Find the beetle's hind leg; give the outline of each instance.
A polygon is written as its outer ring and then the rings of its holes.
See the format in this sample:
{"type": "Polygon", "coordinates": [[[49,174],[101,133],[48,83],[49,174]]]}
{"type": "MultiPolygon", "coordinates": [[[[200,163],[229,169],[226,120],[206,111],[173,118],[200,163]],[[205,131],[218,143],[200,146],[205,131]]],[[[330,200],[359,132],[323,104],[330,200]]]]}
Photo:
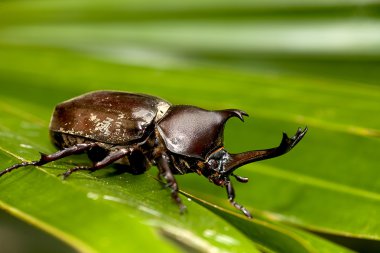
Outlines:
{"type": "Polygon", "coordinates": [[[50,162],[55,161],[60,159],[71,155],[84,153],[86,151],[92,148],[97,146],[97,144],[95,143],[80,143],[82,144],[77,144],[67,148],[58,151],[54,153],[49,155],[41,153],[41,158],[37,161],[28,162],[24,162],[17,164],[16,164],[0,172],[0,177],[16,169],[21,167],[32,166],[41,166],[50,162]]]}
{"type": "Polygon", "coordinates": [[[115,151],[110,152],[106,157],[99,161],[94,163],[93,166],[80,166],[69,169],[65,172],[62,175],[64,179],[71,175],[74,172],[82,170],[88,170],[92,172],[101,169],[126,156],[131,153],[131,149],[127,148],[122,148],[115,151]]]}

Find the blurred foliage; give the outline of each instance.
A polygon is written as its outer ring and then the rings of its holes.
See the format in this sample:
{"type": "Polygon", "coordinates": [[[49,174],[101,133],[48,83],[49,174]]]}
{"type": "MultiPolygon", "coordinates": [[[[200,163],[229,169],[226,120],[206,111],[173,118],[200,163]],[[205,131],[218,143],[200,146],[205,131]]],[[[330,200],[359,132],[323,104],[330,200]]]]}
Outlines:
{"type": "MultiPolygon", "coordinates": [[[[177,176],[188,212],[180,216],[177,206],[170,200],[170,192],[156,179],[156,167],[143,175],[136,176],[121,173],[111,167],[95,173],[77,173],[64,182],[57,175],[74,164],[89,162],[84,156],[72,157],[38,168],[21,169],[0,178],[0,207],[11,214],[45,231],[67,243],[75,250],[86,252],[111,252],[151,250],[170,252],[342,252],[378,252],[380,248],[380,179],[378,175],[380,116],[380,3],[376,1],[343,0],[233,1],[174,1],[170,0],[150,1],[72,1],[1,1],[0,9],[0,170],[23,160],[36,160],[39,152],[54,153],[47,134],[50,115],[55,104],[88,91],[100,89],[113,89],[157,95],[175,104],[191,104],[210,109],[240,108],[252,115],[243,123],[231,119],[225,130],[225,146],[231,153],[278,146],[282,130],[292,135],[299,126],[308,125],[310,130],[303,141],[290,153],[282,157],[242,167],[237,172],[251,179],[247,184],[235,183],[237,201],[253,211],[255,219],[249,220],[228,204],[224,188],[216,187],[197,175],[177,176]]],[[[7,235],[6,222],[0,222],[1,235],[7,235]]],[[[37,236],[41,244],[47,243],[45,237],[37,236]]],[[[2,244],[13,245],[11,238],[2,244]]]]}

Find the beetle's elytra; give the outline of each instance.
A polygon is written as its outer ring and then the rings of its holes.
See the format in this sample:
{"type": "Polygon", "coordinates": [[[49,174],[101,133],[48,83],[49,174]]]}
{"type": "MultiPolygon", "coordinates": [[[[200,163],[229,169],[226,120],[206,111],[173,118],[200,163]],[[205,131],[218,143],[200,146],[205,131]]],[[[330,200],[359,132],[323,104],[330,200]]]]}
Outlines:
{"type": "Polygon", "coordinates": [[[249,179],[233,174],[237,168],[248,163],[271,158],[282,155],[292,149],[303,137],[308,129],[298,129],[295,135],[290,138],[284,133],[280,145],[272,149],[250,151],[238,154],[231,154],[226,151],[223,145],[223,132],[226,121],[232,117],[237,117],[243,121],[243,116],[248,116],[244,111],[233,109],[211,111],[188,105],[172,105],[166,101],[159,98],[147,95],[113,91],[95,91],[72,99],[57,105],[53,114],[50,125],[50,134],[52,141],[59,150],[55,153],[48,155],[42,154],[38,161],[16,164],[0,172],[1,176],[18,168],[31,165],[38,166],[75,154],[86,153],[92,162],[92,166],[80,166],[69,169],[63,174],[64,178],[76,171],[83,170],[95,171],[114,163],[122,164],[131,172],[137,174],[145,172],[150,166],[154,165],[158,167],[160,177],[164,177],[172,191],[172,197],[180,207],[181,211],[185,208],[178,195],[178,186],[173,175],[190,173],[194,172],[204,176],[216,185],[226,187],[229,200],[233,206],[240,210],[248,217],[252,217],[250,213],[241,205],[235,202],[235,194],[230,179],[231,175],[244,184],[249,179]]]}

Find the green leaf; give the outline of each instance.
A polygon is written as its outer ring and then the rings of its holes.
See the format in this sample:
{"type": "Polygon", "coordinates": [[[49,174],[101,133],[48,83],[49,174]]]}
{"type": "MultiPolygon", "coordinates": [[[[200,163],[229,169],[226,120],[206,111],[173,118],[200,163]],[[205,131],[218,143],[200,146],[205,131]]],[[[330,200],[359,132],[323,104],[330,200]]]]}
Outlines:
{"type": "Polygon", "coordinates": [[[196,201],[205,206],[228,221],[242,231],[246,235],[258,244],[261,249],[265,251],[284,252],[350,252],[346,249],[332,244],[327,243],[319,238],[310,234],[295,228],[290,227],[269,221],[264,218],[250,220],[249,222],[240,215],[237,215],[227,210],[214,205],[206,201],[193,196],[192,196],[196,201]]]}
{"type": "Polygon", "coordinates": [[[228,121],[225,131],[225,147],[232,153],[278,146],[282,130],[292,135],[299,126],[309,126],[309,132],[293,151],[282,157],[242,167],[235,172],[251,179],[247,184],[234,183],[237,201],[253,212],[255,220],[248,220],[229,204],[224,189],[216,187],[198,175],[176,176],[189,212],[182,216],[170,197],[170,192],[156,178],[156,167],[140,176],[124,174],[111,167],[95,173],[77,173],[64,181],[57,175],[76,164],[89,163],[85,156],[73,156],[42,167],[19,169],[0,178],[0,207],[14,215],[48,232],[83,252],[111,252],[152,250],[168,252],[189,251],[210,252],[349,252],[349,250],[319,237],[315,233],[339,238],[338,242],[348,246],[353,238],[365,244],[359,251],[367,248],[365,242],[380,246],[380,180],[377,175],[380,129],[380,96],[378,62],[380,58],[377,3],[362,3],[358,1],[257,1],[239,1],[232,6],[229,1],[193,1],[180,4],[175,1],[165,0],[145,5],[138,1],[80,1],[3,1],[0,10],[0,82],[3,87],[0,94],[0,170],[23,160],[38,160],[38,152],[51,153],[56,150],[49,141],[48,128],[52,110],[57,103],[88,91],[99,89],[113,89],[157,95],[175,104],[192,104],[209,109],[236,108],[242,109],[252,115],[243,124],[237,120],[228,121]],[[347,18],[354,13],[355,19],[347,18]]]}
{"type": "MultiPolygon", "coordinates": [[[[182,216],[178,214],[178,207],[171,202],[168,191],[148,174],[138,176],[114,174],[113,170],[91,174],[79,173],[63,182],[57,175],[73,164],[84,162],[85,158],[70,158],[39,169],[26,169],[4,176],[0,185],[2,206],[16,215],[54,234],[79,249],[86,250],[91,247],[98,251],[141,248],[141,241],[137,239],[130,240],[126,243],[111,232],[116,227],[123,238],[129,234],[135,238],[139,238],[139,229],[144,232],[144,242],[150,233],[151,242],[159,240],[153,230],[158,231],[174,240],[182,242],[197,241],[199,245],[191,243],[191,247],[201,250],[210,247],[215,247],[221,250],[225,247],[230,251],[253,251],[251,240],[261,247],[276,252],[287,247],[273,246],[267,242],[277,241],[270,238],[285,237],[284,242],[295,240],[292,237],[281,235],[281,231],[272,232],[266,237],[253,240],[253,234],[247,237],[240,233],[246,231],[248,227],[240,226],[242,219],[229,225],[229,219],[222,219],[190,202],[186,202],[190,212],[182,216]],[[96,233],[88,234],[89,228],[96,233]],[[185,238],[177,238],[179,233],[185,238]],[[225,245],[220,241],[230,243],[225,245]],[[130,230],[135,227],[138,231],[130,230]],[[29,187],[37,185],[40,187],[29,187]],[[122,232],[123,227],[126,231],[122,232]]],[[[50,94],[63,94],[59,87],[50,87],[46,84],[45,89],[34,86],[37,95],[31,99],[42,99],[38,104],[29,102],[23,93],[19,98],[8,96],[2,98],[1,116],[2,120],[1,129],[2,142],[1,149],[4,153],[2,160],[5,167],[17,162],[16,158],[35,161],[37,154],[34,149],[47,153],[55,152],[47,137],[47,124],[51,109],[38,94],[46,89],[50,89],[50,94]]],[[[208,189],[211,184],[198,188],[201,182],[208,182],[198,176],[191,186],[197,185],[197,189],[208,189]]],[[[314,252],[309,247],[299,246],[290,249],[301,248],[294,252],[314,252]]],[[[16,83],[22,91],[23,83],[16,83]]],[[[190,175],[177,178],[186,179],[190,175]]],[[[296,240],[296,245],[304,243],[296,240]]],[[[269,229],[265,227],[258,232],[269,229]]],[[[164,241],[162,247],[167,247],[164,241]]],[[[103,64],[99,65],[104,71],[103,64]]],[[[314,240],[315,236],[309,235],[314,240]]],[[[78,62],[78,57],[74,62],[78,62]]]]}

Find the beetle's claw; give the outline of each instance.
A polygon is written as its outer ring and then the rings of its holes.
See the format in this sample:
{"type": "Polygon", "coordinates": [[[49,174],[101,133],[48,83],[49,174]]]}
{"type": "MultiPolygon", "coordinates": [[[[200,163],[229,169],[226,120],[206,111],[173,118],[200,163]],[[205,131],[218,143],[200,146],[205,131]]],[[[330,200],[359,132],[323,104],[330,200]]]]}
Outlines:
{"type": "Polygon", "coordinates": [[[66,180],[69,175],[68,173],[67,175],[67,170],[66,172],[58,174],[57,176],[62,178],[62,180],[66,180]]]}
{"type": "Polygon", "coordinates": [[[187,206],[185,206],[185,205],[181,203],[182,204],[179,204],[180,213],[181,215],[187,213],[187,206]]]}
{"type": "Polygon", "coordinates": [[[72,173],[71,169],[70,169],[66,171],[65,172],[58,175],[58,176],[62,177],[63,180],[66,180],[72,173]]]}
{"type": "Polygon", "coordinates": [[[58,175],[63,177],[63,180],[67,179],[67,177],[68,177],[74,172],[81,170],[87,170],[91,171],[96,170],[95,168],[84,166],[79,166],[69,169],[63,173],[58,175]]]}
{"type": "Polygon", "coordinates": [[[240,209],[246,217],[252,219],[253,217],[251,214],[246,208],[242,207],[240,208],[242,209],[240,209]]]}
{"type": "Polygon", "coordinates": [[[251,219],[253,218],[250,212],[243,206],[234,201],[233,196],[229,199],[230,201],[230,202],[235,208],[239,210],[247,217],[251,219]]]}

